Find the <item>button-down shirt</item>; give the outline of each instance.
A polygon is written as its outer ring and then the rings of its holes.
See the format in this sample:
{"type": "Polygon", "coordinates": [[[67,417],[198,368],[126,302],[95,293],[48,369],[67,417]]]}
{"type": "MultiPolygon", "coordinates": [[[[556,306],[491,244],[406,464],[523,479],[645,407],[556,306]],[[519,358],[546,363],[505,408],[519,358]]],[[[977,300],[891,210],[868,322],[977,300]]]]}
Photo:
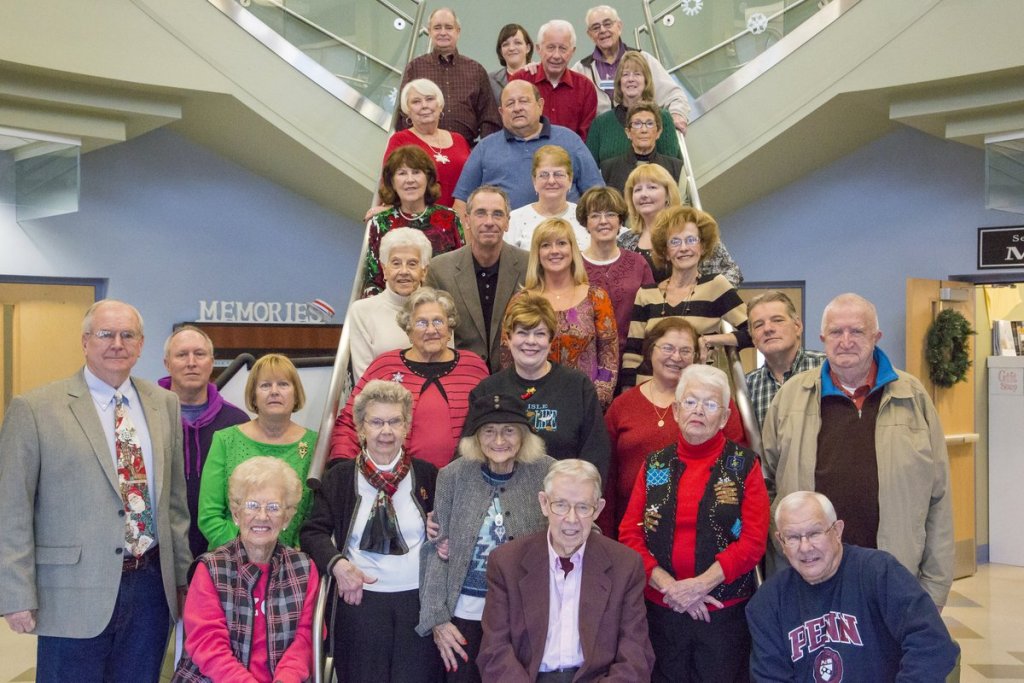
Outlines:
{"type": "Polygon", "coordinates": [[[588,188],[605,185],[592,155],[577,135],[565,127],[554,125],[545,117],[541,116],[542,127],[539,135],[528,140],[521,139],[506,129],[485,138],[474,149],[466,163],[453,195],[457,199],[465,202],[472,191],[483,184],[496,185],[508,192],[511,208],[516,209],[536,201],[538,197],[533,185],[532,170],[533,154],[542,146],[551,144],[560,146],[569,154],[573,168],[573,177],[568,196],[568,201],[575,202],[588,188]]]}
{"type": "MultiPolygon", "coordinates": [[[[145,466],[148,489],[154,514],[158,507],[158,491],[154,481],[155,471],[152,443],[144,411],[138,394],[129,378],[118,387],[112,387],[92,373],[86,365],[84,369],[84,377],[99,418],[111,456],[112,463],[115,474],[117,470],[117,457],[115,441],[115,393],[121,391],[124,405],[135,429],[140,445],[145,466]]],[[[155,546],[158,539],[158,525],[154,525],[151,530],[155,546]]]]}
{"type": "Polygon", "coordinates": [[[585,543],[569,558],[574,568],[567,574],[563,571],[559,556],[552,547],[549,534],[548,539],[549,571],[549,610],[548,627],[543,655],[539,671],[550,671],[581,666],[584,661],[579,632],[580,602],[585,543]]]}
{"type": "MultiPolygon", "coordinates": [[[[426,78],[434,82],[444,94],[445,105],[440,122],[440,127],[460,134],[472,145],[477,138],[482,138],[501,129],[502,125],[496,102],[491,89],[487,72],[479,63],[456,52],[446,57],[435,50],[410,61],[403,75],[402,86],[414,79],[426,78]]],[[[396,130],[403,130],[411,126],[399,109],[396,113],[396,130]]]]}
{"type": "Polygon", "coordinates": [[[533,75],[524,69],[510,76],[510,80],[527,80],[537,87],[544,101],[544,115],[554,124],[568,128],[577,134],[585,142],[591,124],[597,112],[597,87],[586,77],[569,69],[564,70],[557,84],[552,84],[545,73],[543,67],[538,67],[533,75]]]}
{"type": "Polygon", "coordinates": [[[824,352],[806,350],[801,348],[797,352],[791,367],[783,376],[783,382],[778,382],[766,363],[759,368],[746,375],[746,381],[752,405],[759,425],[763,427],[763,420],[772,400],[782,384],[795,374],[803,371],[820,367],[826,358],[824,352]]]}

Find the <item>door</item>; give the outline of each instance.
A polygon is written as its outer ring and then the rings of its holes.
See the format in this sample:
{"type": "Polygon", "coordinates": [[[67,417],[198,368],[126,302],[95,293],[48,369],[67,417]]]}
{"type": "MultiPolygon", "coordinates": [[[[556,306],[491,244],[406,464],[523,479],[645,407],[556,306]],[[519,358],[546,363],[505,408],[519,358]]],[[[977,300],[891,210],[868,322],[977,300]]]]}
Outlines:
{"type": "Polygon", "coordinates": [[[0,283],[0,422],[10,398],[57,379],[68,376],[82,366],[81,322],[85,312],[96,299],[96,288],[91,285],[0,283]]]}
{"type": "MultiPolygon", "coordinates": [[[[931,381],[925,354],[927,333],[934,319],[942,310],[952,309],[961,313],[976,330],[974,284],[957,282],[908,278],[906,288],[906,370],[920,379],[931,397],[941,420],[949,456],[953,499],[955,558],[955,578],[968,576],[976,572],[975,495],[975,444],[978,438],[975,428],[974,402],[975,368],[971,366],[964,381],[949,388],[936,387],[931,381]]],[[[972,341],[969,357],[974,358],[972,341]]]]}

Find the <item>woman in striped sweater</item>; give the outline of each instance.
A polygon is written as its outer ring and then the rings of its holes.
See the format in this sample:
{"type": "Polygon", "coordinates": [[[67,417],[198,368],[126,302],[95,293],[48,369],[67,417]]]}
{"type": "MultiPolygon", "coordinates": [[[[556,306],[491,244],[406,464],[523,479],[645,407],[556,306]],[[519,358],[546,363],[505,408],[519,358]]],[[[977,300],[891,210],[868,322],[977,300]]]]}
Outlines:
{"type": "Polygon", "coordinates": [[[469,393],[489,374],[486,363],[475,353],[450,349],[448,342],[458,321],[454,303],[448,293],[427,287],[421,287],[411,294],[396,322],[408,333],[412,346],[406,349],[386,352],[377,357],[364,372],[335,423],[331,438],[331,458],[354,458],[360,451],[357,426],[353,420],[353,403],[365,385],[376,378],[401,383],[413,396],[412,422],[404,445],[412,457],[424,460],[439,468],[451,461],[460,437],[468,410],[469,393]]]}
{"type": "Polygon", "coordinates": [[[713,250],[718,241],[718,224],[711,215],[688,206],[678,206],[665,209],[659,214],[651,237],[652,255],[657,266],[671,268],[669,277],[655,285],[644,286],[637,292],[629,328],[620,376],[622,387],[632,386],[651,377],[650,367],[643,363],[643,342],[648,331],[664,318],[675,316],[685,318],[701,335],[701,359],[707,360],[712,349],[723,346],[751,347],[752,342],[747,326],[745,306],[734,286],[722,275],[699,275],[700,264],[713,250]],[[736,329],[728,334],[720,332],[723,319],[736,329]]]}

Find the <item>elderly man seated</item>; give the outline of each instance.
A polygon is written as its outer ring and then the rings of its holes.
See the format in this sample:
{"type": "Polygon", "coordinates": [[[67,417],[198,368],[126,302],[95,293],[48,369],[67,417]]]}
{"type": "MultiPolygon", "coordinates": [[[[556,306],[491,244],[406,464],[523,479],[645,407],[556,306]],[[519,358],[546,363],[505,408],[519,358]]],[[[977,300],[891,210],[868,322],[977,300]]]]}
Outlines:
{"type": "Polygon", "coordinates": [[[755,681],[932,681],[943,681],[954,667],[959,650],[949,634],[932,599],[915,577],[887,552],[842,543],[844,520],[838,520],[832,503],[821,493],[798,491],[785,496],[775,510],[776,536],[791,567],[779,572],[761,587],[747,605],[747,616],[753,642],[750,670],[755,681]]]}
{"type": "Polygon", "coordinates": [[[592,464],[575,458],[553,463],[544,480],[544,490],[538,494],[541,509],[548,521],[548,530],[508,542],[492,551],[487,564],[487,596],[482,619],[483,637],[477,662],[484,681],[560,683],[591,681],[649,681],[655,659],[649,640],[643,592],[646,577],[638,554],[593,530],[593,521],[604,507],[600,475],[592,464]]]}

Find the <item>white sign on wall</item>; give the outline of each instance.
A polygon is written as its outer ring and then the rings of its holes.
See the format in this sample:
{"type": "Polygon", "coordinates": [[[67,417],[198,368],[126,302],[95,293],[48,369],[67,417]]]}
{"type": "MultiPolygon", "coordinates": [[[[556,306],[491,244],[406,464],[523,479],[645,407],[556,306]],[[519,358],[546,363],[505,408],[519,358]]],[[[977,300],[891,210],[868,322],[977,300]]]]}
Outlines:
{"type": "Polygon", "coordinates": [[[334,316],[334,309],[322,299],[316,299],[311,302],[238,301],[220,300],[200,300],[198,322],[272,324],[326,323],[334,316]]]}

